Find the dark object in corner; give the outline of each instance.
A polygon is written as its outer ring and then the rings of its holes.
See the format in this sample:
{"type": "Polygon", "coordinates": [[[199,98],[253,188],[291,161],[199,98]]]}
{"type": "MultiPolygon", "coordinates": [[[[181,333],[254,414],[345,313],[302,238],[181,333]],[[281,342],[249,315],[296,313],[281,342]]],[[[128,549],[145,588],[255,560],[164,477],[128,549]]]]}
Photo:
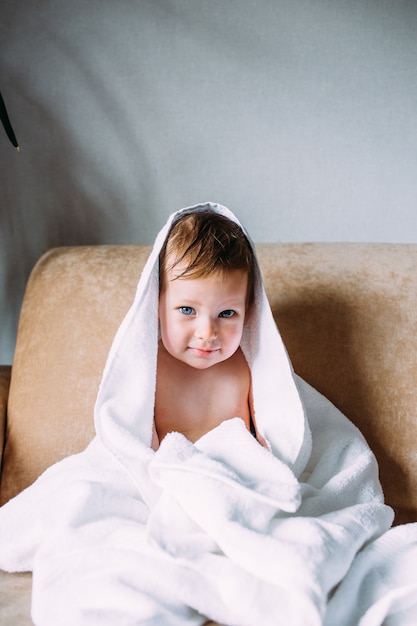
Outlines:
{"type": "Polygon", "coordinates": [[[7,135],[9,139],[15,148],[19,151],[19,145],[12,127],[9,118],[5,104],[2,96],[0,92],[0,118],[1,120],[7,135]]]}

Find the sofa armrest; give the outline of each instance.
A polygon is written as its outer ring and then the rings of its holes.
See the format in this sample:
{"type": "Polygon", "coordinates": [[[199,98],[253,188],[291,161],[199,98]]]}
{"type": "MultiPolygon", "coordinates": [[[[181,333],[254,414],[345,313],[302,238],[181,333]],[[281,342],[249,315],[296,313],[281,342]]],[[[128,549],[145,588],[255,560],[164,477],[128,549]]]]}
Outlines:
{"type": "Polygon", "coordinates": [[[4,447],[6,430],[7,418],[7,409],[9,390],[11,375],[11,366],[0,366],[0,469],[2,465],[2,459],[4,447]]]}

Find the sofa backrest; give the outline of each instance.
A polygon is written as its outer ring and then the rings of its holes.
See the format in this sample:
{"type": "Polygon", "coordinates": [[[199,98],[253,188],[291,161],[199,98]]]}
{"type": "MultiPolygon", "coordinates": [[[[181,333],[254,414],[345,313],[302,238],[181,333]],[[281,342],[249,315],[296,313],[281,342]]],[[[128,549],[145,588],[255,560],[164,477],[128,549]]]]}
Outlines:
{"type": "MultiPolygon", "coordinates": [[[[267,293],[277,322],[296,372],[326,396],[361,429],[377,457],[387,502],[395,508],[397,523],[417,520],[417,340],[417,245],[325,243],[297,244],[264,244],[257,247],[267,293]]],[[[93,408],[105,361],[114,335],[133,298],[137,282],[151,247],[141,245],[62,247],[49,251],[41,258],[31,274],[22,307],[9,397],[7,431],[0,491],[0,503],[4,502],[34,481],[46,467],[68,455],[82,450],[94,436],[93,408]]]]}

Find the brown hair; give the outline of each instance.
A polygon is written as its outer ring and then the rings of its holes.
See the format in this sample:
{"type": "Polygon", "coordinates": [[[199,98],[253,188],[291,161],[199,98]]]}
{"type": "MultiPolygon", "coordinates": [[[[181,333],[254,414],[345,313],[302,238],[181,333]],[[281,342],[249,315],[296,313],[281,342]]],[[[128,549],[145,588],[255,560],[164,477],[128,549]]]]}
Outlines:
{"type": "Polygon", "coordinates": [[[254,298],[254,256],[251,245],[240,226],[233,221],[219,213],[209,210],[203,210],[186,213],[178,218],[172,225],[159,257],[160,268],[159,273],[159,281],[160,293],[164,288],[166,273],[185,261],[188,266],[175,278],[197,278],[227,271],[240,270],[247,272],[248,278],[247,307],[249,308],[254,298]],[[170,264],[166,266],[169,258],[170,264]]]}

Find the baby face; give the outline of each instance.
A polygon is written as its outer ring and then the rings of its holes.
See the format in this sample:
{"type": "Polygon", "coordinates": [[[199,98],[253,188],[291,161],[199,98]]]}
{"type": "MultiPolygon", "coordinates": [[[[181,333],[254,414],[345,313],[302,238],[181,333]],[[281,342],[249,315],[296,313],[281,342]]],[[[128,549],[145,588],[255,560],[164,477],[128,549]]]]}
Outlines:
{"type": "Polygon", "coordinates": [[[235,270],[223,274],[219,273],[199,278],[180,278],[172,280],[185,269],[180,266],[166,276],[165,286],[159,298],[159,315],[162,345],[173,357],[195,368],[202,369],[208,368],[231,357],[239,347],[242,335],[246,309],[247,275],[245,271],[235,270]]]}

